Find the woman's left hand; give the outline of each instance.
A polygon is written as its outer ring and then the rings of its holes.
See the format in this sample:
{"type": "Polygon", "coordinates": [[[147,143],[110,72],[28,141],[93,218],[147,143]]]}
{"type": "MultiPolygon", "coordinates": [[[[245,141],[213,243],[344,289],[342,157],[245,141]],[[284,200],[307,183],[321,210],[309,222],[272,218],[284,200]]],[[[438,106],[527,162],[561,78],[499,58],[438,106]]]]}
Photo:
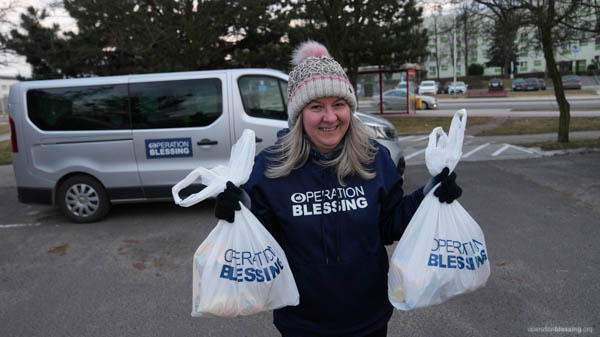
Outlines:
{"type": "Polygon", "coordinates": [[[462,195],[462,190],[455,182],[457,173],[453,172],[449,174],[449,168],[444,168],[441,173],[434,177],[435,183],[439,182],[442,184],[434,191],[434,195],[437,196],[441,203],[442,202],[451,203],[462,195]]]}
{"type": "Polygon", "coordinates": [[[439,183],[442,184],[434,191],[434,195],[442,202],[451,203],[455,200],[460,197],[462,193],[462,189],[455,183],[456,177],[455,171],[449,174],[449,170],[446,166],[437,176],[431,178],[429,182],[425,185],[424,189],[424,193],[427,194],[433,187],[439,183]]]}

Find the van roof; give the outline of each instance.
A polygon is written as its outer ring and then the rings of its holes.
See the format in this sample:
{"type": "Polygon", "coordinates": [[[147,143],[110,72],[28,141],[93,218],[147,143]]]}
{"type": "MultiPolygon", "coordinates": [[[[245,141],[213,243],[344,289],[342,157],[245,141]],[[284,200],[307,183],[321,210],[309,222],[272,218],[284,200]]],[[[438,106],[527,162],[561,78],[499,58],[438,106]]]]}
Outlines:
{"type": "Polygon", "coordinates": [[[80,86],[93,85],[114,84],[134,82],[139,82],[145,80],[153,81],[156,80],[171,80],[184,79],[196,76],[224,73],[230,73],[235,75],[248,74],[265,74],[282,75],[287,78],[288,75],[278,70],[267,68],[238,68],[234,69],[224,69],[195,71],[136,74],[109,76],[97,76],[81,78],[74,78],[46,80],[22,81],[14,84],[12,88],[20,87],[25,89],[34,88],[41,88],[67,86],[80,86]]]}

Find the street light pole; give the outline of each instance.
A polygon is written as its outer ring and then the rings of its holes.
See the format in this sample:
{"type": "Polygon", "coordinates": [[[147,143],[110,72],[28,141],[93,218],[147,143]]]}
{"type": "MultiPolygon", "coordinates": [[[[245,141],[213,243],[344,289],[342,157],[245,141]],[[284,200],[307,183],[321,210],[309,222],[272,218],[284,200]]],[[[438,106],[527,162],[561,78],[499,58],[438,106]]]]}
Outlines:
{"type": "Polygon", "coordinates": [[[453,85],[454,91],[453,89],[454,98],[456,98],[456,90],[457,92],[456,85],[456,65],[457,59],[456,40],[456,24],[454,25],[453,36],[453,85]]]}

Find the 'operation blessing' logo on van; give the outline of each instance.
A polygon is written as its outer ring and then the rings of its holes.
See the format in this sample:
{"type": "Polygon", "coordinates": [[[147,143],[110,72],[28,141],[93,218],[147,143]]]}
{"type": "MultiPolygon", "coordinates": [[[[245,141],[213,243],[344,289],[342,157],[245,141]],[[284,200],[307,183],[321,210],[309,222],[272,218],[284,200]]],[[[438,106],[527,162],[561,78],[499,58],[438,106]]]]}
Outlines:
{"type": "Polygon", "coordinates": [[[192,157],[191,138],[171,138],[167,139],[146,139],[145,141],[146,153],[147,159],[181,157],[192,157]]]}

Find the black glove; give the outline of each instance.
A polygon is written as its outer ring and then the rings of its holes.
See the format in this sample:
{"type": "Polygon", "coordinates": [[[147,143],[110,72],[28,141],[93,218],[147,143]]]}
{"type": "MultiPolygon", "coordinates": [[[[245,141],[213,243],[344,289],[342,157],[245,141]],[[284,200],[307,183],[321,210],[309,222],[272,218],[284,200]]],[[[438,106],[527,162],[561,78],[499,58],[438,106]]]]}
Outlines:
{"type": "Polygon", "coordinates": [[[438,182],[442,184],[434,191],[434,195],[437,196],[440,202],[452,203],[456,199],[460,197],[462,193],[462,189],[455,183],[456,175],[453,171],[450,175],[448,175],[449,171],[447,167],[442,170],[442,172],[433,178],[434,182],[434,187],[438,182]]]}
{"type": "Polygon", "coordinates": [[[216,198],[215,211],[215,215],[217,218],[225,220],[233,224],[234,219],[235,211],[242,209],[239,203],[243,197],[243,191],[239,188],[235,186],[232,182],[228,181],[226,184],[226,189],[222,192],[218,194],[216,198]]]}

